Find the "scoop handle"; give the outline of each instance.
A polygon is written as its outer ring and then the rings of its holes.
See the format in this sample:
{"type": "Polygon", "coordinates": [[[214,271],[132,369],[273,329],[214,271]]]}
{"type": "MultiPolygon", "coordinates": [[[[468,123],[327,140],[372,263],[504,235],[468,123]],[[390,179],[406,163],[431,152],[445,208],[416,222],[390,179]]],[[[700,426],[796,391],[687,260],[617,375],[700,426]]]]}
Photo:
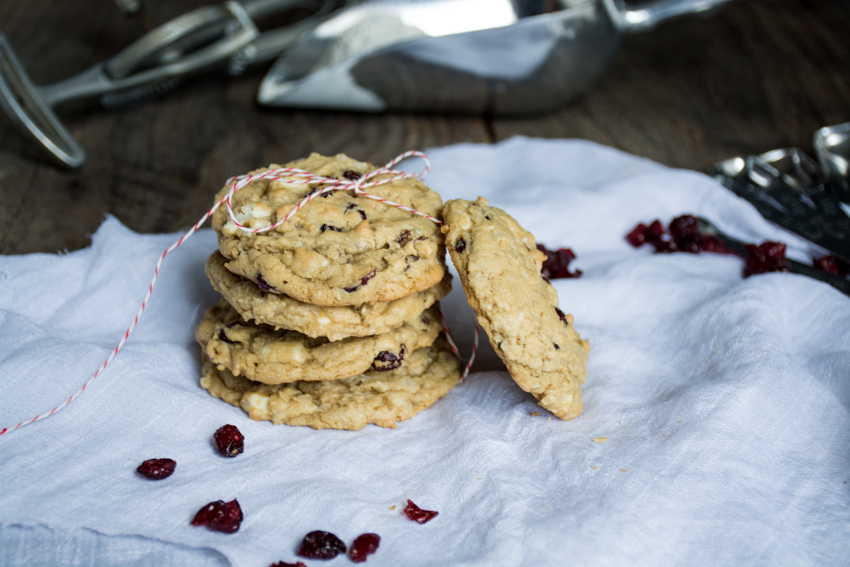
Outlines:
{"type": "Polygon", "coordinates": [[[617,28],[624,33],[631,33],[651,30],[663,22],[683,16],[708,12],[732,1],[733,0],[656,0],[642,5],[636,8],[630,9],[620,0],[605,0],[608,5],[613,20],[617,28]]]}
{"type": "Polygon", "coordinates": [[[85,162],[86,154],[82,147],[76,143],[71,135],[49,106],[43,101],[37,88],[33,85],[4,34],[0,33],[0,107],[18,128],[22,132],[46,150],[48,155],[59,165],[70,169],[77,169],[85,162]]]}

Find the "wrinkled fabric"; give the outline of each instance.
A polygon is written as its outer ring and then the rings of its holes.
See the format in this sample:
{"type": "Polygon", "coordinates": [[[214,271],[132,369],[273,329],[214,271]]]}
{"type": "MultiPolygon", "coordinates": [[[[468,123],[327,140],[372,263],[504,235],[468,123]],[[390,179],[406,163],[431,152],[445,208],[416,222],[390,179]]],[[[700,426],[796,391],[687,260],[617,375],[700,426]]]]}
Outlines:
{"type": "MultiPolygon", "coordinates": [[[[432,170],[425,182],[447,199],[484,197],[513,216],[549,248],[571,247],[581,278],[554,281],[562,310],[575,316],[575,327],[591,344],[583,414],[568,423],[553,417],[515,384],[486,343],[469,378],[432,407],[393,430],[370,426],[356,432],[315,430],[257,422],[200,389],[200,352],[191,335],[204,310],[218,300],[202,269],[217,243],[207,228],[167,256],[150,303],[125,347],[79,398],[53,416],[0,437],[0,565],[204,565],[265,566],[277,561],[295,562],[298,543],[310,530],[328,530],[349,544],[360,534],[373,531],[383,539],[368,565],[438,566],[643,565],[834,565],[850,563],[850,299],[825,284],[793,274],[766,274],[742,280],[742,260],[717,254],[653,254],[649,246],[635,250],[623,238],[636,224],[691,213],[709,218],[723,230],[746,241],[782,240],[793,258],[808,262],[811,252],[804,242],[766,222],[749,206],[703,174],[674,169],[584,141],[515,138],[493,146],[465,144],[431,150],[432,170]],[[237,534],[222,534],[189,525],[196,511],[210,501],[238,499],[246,518],[237,534]],[[245,452],[232,460],[218,456],[211,443],[212,432],[226,423],[236,424],[246,436],[245,452]],[[178,461],[175,475],[159,483],[142,479],[134,470],[145,459],[167,457],[178,461]],[[440,515],[422,526],[401,513],[408,499],[440,515]]],[[[87,249],[61,255],[0,256],[0,428],[11,426],[61,404],[92,375],[115,347],[141,305],[158,258],[180,235],[139,235],[107,217],[87,249]]],[[[457,278],[442,310],[465,358],[471,350],[474,319],[457,278]]]]}

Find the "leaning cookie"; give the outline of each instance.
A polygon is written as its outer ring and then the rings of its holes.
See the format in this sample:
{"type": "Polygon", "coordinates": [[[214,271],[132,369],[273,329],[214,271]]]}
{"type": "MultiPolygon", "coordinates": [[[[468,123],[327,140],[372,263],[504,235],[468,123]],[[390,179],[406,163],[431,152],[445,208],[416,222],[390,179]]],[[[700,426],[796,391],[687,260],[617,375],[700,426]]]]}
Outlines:
{"type": "MultiPolygon", "coordinates": [[[[434,286],[443,278],[445,271],[443,238],[437,223],[407,211],[355,194],[350,189],[325,193],[309,202],[290,219],[271,231],[253,233],[242,230],[232,220],[223,206],[212,215],[212,226],[218,234],[219,249],[227,261],[227,269],[251,280],[268,292],[287,295],[301,301],[324,306],[358,305],[378,301],[392,301],[434,286]]],[[[306,196],[322,187],[311,184],[288,184],[281,180],[258,179],[233,194],[233,211],[239,223],[250,228],[267,227],[286,217],[306,196]]],[[[416,178],[405,178],[367,189],[369,193],[438,218],[442,209],[442,198],[416,178]]],[[[289,163],[287,167],[306,170],[324,177],[345,180],[357,179],[378,168],[342,155],[328,157],[312,154],[309,158],[289,163]]],[[[220,201],[231,187],[226,185],[215,198],[220,201]]],[[[390,178],[390,174],[383,174],[368,181],[390,178]]]]}
{"type": "Polygon", "coordinates": [[[195,332],[195,336],[207,357],[221,370],[227,369],[234,374],[255,381],[271,385],[300,381],[337,380],[361,374],[370,370],[390,370],[401,366],[412,351],[431,345],[443,329],[442,319],[436,305],[398,328],[380,335],[350,338],[332,342],[325,338],[311,338],[295,331],[276,330],[269,326],[245,322],[232,306],[223,300],[208,309],[195,332]]]}
{"type": "Polygon", "coordinates": [[[460,378],[459,362],[443,337],[433,345],[414,351],[404,365],[392,371],[371,371],[361,375],[339,381],[301,382],[273,386],[253,382],[243,377],[238,377],[226,370],[218,370],[212,362],[205,358],[203,364],[203,376],[200,383],[210,394],[246,411],[252,420],[269,420],[276,424],[303,425],[318,429],[358,430],[370,423],[394,429],[396,422],[408,419],[432,405],[453,388],[460,378]]]}
{"type": "Polygon", "coordinates": [[[447,245],[469,301],[494,348],[519,386],[534,395],[540,405],[562,419],[571,419],[582,412],[581,385],[585,382],[589,343],[579,337],[573,326],[573,317],[559,310],[556,290],[540,275],[544,254],[537,250],[534,236],[501,209],[492,207],[480,196],[476,202],[457,200],[447,202],[444,209],[445,224],[442,229],[446,236],[447,245]]]}
{"type": "Polygon", "coordinates": [[[451,275],[447,272],[444,278],[433,287],[390,302],[378,302],[356,306],[323,307],[299,301],[287,296],[263,291],[253,282],[231,272],[225,268],[226,259],[218,252],[214,252],[207,261],[206,273],[214,288],[239,312],[243,319],[279,328],[297,331],[310,337],[326,337],[333,342],[348,337],[360,337],[381,334],[396,328],[413,319],[447,295],[451,289],[451,275]]]}

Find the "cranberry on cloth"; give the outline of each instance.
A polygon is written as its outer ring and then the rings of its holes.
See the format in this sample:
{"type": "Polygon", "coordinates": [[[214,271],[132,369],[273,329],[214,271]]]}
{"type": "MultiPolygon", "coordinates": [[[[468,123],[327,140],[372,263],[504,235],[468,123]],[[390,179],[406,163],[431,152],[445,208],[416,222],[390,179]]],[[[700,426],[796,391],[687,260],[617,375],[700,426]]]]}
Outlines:
{"type": "MultiPolygon", "coordinates": [[[[192,333],[205,309],[219,300],[204,273],[204,262],[217,245],[215,235],[205,228],[167,256],[148,307],[125,347],[78,399],[49,418],[0,436],[0,565],[265,566],[299,560],[295,552],[307,532],[324,529],[348,544],[361,534],[380,533],[380,548],[365,564],[418,566],[617,565],[642,566],[837,565],[850,563],[850,299],[824,283],[789,273],[770,273],[741,278],[743,260],[722,254],[654,254],[651,246],[635,249],[622,237],[642,221],[698,214],[744,242],[783,241],[788,257],[809,263],[813,253],[804,242],[764,221],[753,208],[701,173],[673,169],[585,141],[516,138],[494,145],[459,145],[426,151],[433,164],[425,183],[447,199],[482,197],[505,210],[549,249],[571,248],[581,278],[553,279],[563,313],[573,315],[577,332],[591,344],[583,414],[567,422],[551,416],[512,381],[485,338],[472,374],[431,408],[389,430],[370,425],[358,431],[322,431],[257,422],[200,389],[200,354],[192,333]],[[200,505],[238,499],[244,518],[236,533],[221,533],[190,525],[200,505]],[[210,437],[224,423],[238,426],[250,448],[233,460],[220,457],[210,437]],[[140,462],[166,456],[180,464],[168,480],[152,482],[135,472],[140,462]],[[440,514],[422,526],[403,515],[408,499],[440,514]]],[[[136,314],[160,254],[181,235],[139,235],[108,217],[87,249],[68,253],[0,257],[0,428],[12,426],[61,404],[101,366],[136,314]]],[[[464,357],[471,351],[474,317],[455,274],[454,289],[441,308],[464,357]]],[[[337,557],[326,564],[354,564],[346,557],[337,557]]]]}

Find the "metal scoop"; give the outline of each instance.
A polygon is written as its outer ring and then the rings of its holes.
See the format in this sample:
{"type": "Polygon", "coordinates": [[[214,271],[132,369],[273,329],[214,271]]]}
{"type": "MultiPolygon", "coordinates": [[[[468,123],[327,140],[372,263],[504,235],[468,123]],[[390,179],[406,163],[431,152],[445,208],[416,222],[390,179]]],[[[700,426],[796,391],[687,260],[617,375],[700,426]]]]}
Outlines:
{"type": "Polygon", "coordinates": [[[647,30],[671,18],[710,10],[729,0],[657,0],[631,11],[615,0],[371,0],[343,9],[302,37],[274,65],[259,88],[258,101],[263,105],[377,111],[389,109],[454,111],[503,114],[525,114],[555,109],[582,93],[608,66],[624,34],[647,30]]]}
{"type": "Polygon", "coordinates": [[[107,61],[99,64],[78,75],[52,85],[38,86],[32,83],[5,36],[0,32],[0,106],[21,131],[33,139],[59,165],[71,168],[79,168],[85,161],[85,151],[72,137],[53,110],[57,105],[76,99],[99,96],[104,107],[118,106],[148,98],[172,88],[184,77],[227,66],[232,73],[237,73],[250,63],[273,59],[314,22],[309,19],[288,27],[260,34],[252,19],[300,7],[313,8],[315,18],[331,9],[331,1],[295,0],[252,0],[243,4],[231,1],[219,6],[206,6],[183,15],[153,30],[107,61]]]}

